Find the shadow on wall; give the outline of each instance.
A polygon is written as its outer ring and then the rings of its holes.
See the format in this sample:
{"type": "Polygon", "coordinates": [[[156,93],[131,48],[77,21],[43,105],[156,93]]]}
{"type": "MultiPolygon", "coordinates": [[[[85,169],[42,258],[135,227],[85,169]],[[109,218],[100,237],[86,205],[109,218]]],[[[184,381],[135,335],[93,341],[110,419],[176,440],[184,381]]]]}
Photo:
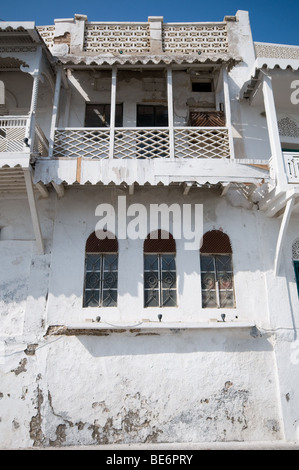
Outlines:
{"type": "Polygon", "coordinates": [[[76,337],[92,357],[129,356],[171,354],[191,354],[201,352],[211,353],[216,352],[239,353],[257,351],[263,352],[272,351],[273,347],[267,334],[261,334],[255,327],[251,328],[238,328],[237,333],[229,329],[222,330],[202,329],[198,330],[176,329],[158,331],[140,330],[137,327],[125,333],[122,329],[112,331],[104,330],[97,336],[78,335],[76,337]]]}

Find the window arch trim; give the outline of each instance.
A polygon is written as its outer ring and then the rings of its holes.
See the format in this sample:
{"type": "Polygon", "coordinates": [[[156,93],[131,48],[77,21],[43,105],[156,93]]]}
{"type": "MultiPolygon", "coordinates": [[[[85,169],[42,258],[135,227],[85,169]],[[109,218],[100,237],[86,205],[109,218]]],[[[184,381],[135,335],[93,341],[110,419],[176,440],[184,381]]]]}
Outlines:
{"type": "Polygon", "coordinates": [[[159,229],[148,234],[144,242],[144,253],[176,253],[176,243],[171,233],[170,233],[163,230],[159,229]]]}
{"type": "Polygon", "coordinates": [[[91,233],[86,242],[85,249],[85,253],[118,253],[118,241],[115,235],[110,232],[102,232],[95,232],[91,233]],[[103,235],[107,233],[105,237],[103,235]]]}
{"type": "Polygon", "coordinates": [[[232,249],[230,239],[227,234],[226,234],[220,230],[212,230],[205,233],[203,237],[203,242],[200,251],[201,254],[232,254],[232,249]]]}

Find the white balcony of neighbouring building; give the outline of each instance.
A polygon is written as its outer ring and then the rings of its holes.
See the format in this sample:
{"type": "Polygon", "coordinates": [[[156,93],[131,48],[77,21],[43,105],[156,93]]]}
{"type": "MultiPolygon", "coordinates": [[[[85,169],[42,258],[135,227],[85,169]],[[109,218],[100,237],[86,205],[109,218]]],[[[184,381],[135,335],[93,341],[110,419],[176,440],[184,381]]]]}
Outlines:
{"type": "Polygon", "coordinates": [[[283,151],[283,156],[286,174],[288,183],[293,184],[299,184],[299,151],[283,151]]]}
{"type": "Polygon", "coordinates": [[[14,155],[13,160],[17,161],[19,157],[22,161],[23,154],[27,154],[39,156],[48,156],[49,143],[40,126],[35,122],[32,134],[33,138],[30,144],[28,136],[31,125],[31,119],[27,116],[9,116],[0,116],[0,156],[1,162],[4,160],[8,160],[8,154],[14,155]]]}

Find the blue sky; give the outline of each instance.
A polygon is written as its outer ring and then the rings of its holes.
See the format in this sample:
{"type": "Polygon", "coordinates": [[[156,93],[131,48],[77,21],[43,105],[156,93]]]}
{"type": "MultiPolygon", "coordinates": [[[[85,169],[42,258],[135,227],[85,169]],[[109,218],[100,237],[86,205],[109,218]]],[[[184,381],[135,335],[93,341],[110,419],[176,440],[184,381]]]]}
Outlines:
{"type": "Polygon", "coordinates": [[[2,0],[2,6],[0,6],[0,19],[6,21],[35,21],[36,25],[46,25],[53,24],[55,18],[68,18],[73,17],[75,13],[88,15],[88,21],[147,21],[148,16],[163,16],[165,22],[183,22],[222,21],[225,15],[234,15],[237,10],[245,10],[249,12],[254,41],[299,45],[299,0],[287,0],[280,2],[265,0],[195,0],[151,0],[147,1],[125,0],[50,0],[46,1],[38,0],[16,0],[6,1],[2,0]]]}

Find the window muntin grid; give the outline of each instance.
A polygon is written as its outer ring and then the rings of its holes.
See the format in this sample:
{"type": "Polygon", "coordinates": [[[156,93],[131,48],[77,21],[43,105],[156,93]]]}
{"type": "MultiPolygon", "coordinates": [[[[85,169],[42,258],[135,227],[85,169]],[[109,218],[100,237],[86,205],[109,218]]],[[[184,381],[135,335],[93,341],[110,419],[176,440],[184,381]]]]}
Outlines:
{"type": "Polygon", "coordinates": [[[232,255],[230,254],[200,254],[201,268],[202,300],[202,308],[231,308],[235,307],[233,278],[232,255]]]}
{"type": "Polygon", "coordinates": [[[117,295],[118,273],[118,257],[117,253],[86,253],[85,262],[85,281],[84,292],[83,307],[113,307],[117,306],[117,295]]]}
{"type": "Polygon", "coordinates": [[[174,307],[177,305],[176,282],[176,268],[175,253],[169,253],[165,254],[161,253],[157,254],[152,253],[148,254],[144,253],[144,307],[174,307]]]}

